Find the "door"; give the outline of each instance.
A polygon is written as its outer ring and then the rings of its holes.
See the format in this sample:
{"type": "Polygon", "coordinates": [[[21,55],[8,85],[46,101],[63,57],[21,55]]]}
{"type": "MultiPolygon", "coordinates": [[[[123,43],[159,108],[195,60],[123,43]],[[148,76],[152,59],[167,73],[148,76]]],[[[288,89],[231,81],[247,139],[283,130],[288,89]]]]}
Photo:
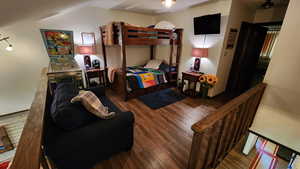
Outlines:
{"type": "Polygon", "coordinates": [[[226,91],[234,96],[237,96],[251,88],[251,84],[253,76],[255,72],[256,65],[258,62],[260,54],[268,29],[259,25],[245,22],[243,22],[241,27],[237,45],[234,57],[232,64],[228,83],[226,91]]]}

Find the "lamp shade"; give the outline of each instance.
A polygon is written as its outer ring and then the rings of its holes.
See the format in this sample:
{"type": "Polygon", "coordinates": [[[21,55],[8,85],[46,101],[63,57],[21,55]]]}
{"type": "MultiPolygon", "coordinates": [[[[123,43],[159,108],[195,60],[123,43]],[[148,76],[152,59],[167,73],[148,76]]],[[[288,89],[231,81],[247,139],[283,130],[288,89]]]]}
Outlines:
{"type": "Polygon", "coordinates": [[[95,47],[93,46],[87,46],[81,45],[77,47],[77,50],[78,54],[85,55],[91,55],[97,53],[95,51],[95,47]]]}
{"type": "Polygon", "coordinates": [[[193,48],[192,51],[192,56],[195,57],[208,57],[208,48],[193,48]]]}

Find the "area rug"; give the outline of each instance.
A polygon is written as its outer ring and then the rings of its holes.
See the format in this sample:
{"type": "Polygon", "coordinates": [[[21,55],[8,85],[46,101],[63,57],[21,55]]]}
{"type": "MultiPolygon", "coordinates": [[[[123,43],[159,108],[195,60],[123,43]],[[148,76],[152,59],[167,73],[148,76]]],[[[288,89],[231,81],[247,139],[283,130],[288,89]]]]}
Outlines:
{"type": "Polygon", "coordinates": [[[184,95],[171,89],[167,89],[163,90],[155,92],[142,96],[138,97],[139,100],[152,109],[158,109],[166,106],[177,102],[182,100],[186,98],[184,95]]]}

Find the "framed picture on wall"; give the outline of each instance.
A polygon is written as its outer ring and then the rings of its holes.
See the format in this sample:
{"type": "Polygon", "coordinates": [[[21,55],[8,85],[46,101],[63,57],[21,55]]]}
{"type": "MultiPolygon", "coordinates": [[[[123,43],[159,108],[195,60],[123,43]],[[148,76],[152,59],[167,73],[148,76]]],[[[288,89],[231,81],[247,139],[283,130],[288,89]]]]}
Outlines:
{"type": "Polygon", "coordinates": [[[226,49],[233,49],[234,47],[234,46],[238,32],[238,30],[236,29],[232,29],[231,27],[228,37],[226,49]]]}
{"type": "Polygon", "coordinates": [[[93,46],[97,45],[96,44],[95,33],[91,32],[90,33],[86,32],[82,32],[81,34],[82,40],[82,45],[93,46]]]}
{"type": "Polygon", "coordinates": [[[0,127],[0,154],[11,150],[14,148],[11,142],[5,129],[5,127],[1,126],[0,127]]]}

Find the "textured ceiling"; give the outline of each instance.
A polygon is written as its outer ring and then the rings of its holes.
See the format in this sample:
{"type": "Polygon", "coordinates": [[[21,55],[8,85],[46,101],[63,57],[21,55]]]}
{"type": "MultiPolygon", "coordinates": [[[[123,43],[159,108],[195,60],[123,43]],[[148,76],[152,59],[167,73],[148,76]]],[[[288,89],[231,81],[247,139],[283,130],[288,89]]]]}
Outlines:
{"type": "MultiPolygon", "coordinates": [[[[252,8],[257,8],[255,9],[260,8],[261,8],[261,5],[265,2],[267,1],[265,0],[242,0],[244,1],[252,8]]],[[[287,6],[289,4],[289,0],[272,0],[273,3],[274,1],[275,6],[287,6]]]]}
{"type": "MultiPolygon", "coordinates": [[[[85,6],[95,6],[108,9],[117,9],[152,14],[157,14],[167,12],[172,12],[184,9],[204,2],[211,1],[217,1],[215,0],[177,0],[177,2],[172,8],[168,9],[164,8],[161,3],[161,0],[5,0],[3,1],[1,0],[0,11],[0,27],[15,22],[29,18],[38,19],[45,18],[64,12],[85,6]]],[[[242,0],[244,1],[254,8],[259,8],[265,0],[242,0]]],[[[289,2],[289,0],[273,0],[276,5],[287,5],[289,2]]]]}
{"type": "Polygon", "coordinates": [[[168,12],[179,10],[195,5],[205,2],[210,0],[177,0],[176,5],[169,9],[164,8],[161,4],[161,0],[5,0],[1,2],[0,9],[0,27],[8,24],[29,18],[39,19],[48,17],[59,13],[78,8],[85,6],[95,6],[108,9],[115,9],[126,10],[151,14],[155,13],[168,12]]]}
{"type": "Polygon", "coordinates": [[[145,13],[156,13],[171,12],[181,10],[198,4],[209,1],[210,0],[177,0],[177,2],[173,7],[168,9],[163,6],[162,5],[160,0],[122,0],[124,1],[112,8],[116,9],[127,10],[145,13]]]}
{"type": "Polygon", "coordinates": [[[155,14],[165,12],[171,12],[179,10],[205,2],[210,0],[177,0],[177,2],[172,8],[168,9],[164,8],[161,3],[161,0],[5,0],[1,2],[0,11],[0,27],[5,25],[11,23],[28,18],[32,18],[37,19],[44,18],[63,12],[74,9],[79,8],[83,6],[95,6],[108,9],[115,9],[132,11],[151,14],[155,14]]]}

